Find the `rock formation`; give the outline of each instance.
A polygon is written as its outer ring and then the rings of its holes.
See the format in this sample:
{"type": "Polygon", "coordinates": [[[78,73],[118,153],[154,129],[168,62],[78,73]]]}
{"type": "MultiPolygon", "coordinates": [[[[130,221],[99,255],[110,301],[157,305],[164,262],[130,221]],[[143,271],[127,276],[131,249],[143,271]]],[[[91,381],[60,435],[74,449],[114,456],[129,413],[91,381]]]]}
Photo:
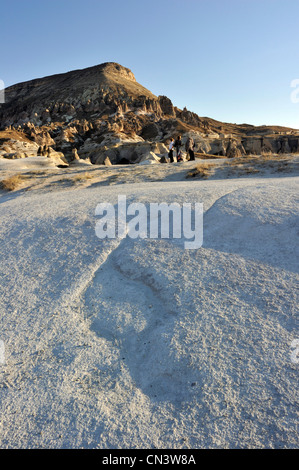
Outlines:
{"type": "Polygon", "coordinates": [[[124,162],[137,163],[141,162],[146,154],[155,153],[160,161],[166,161],[168,138],[181,134],[184,142],[191,135],[196,145],[196,152],[234,157],[246,154],[260,154],[264,152],[282,153],[299,152],[299,131],[280,127],[227,124],[205,117],[201,117],[185,108],[181,110],[174,106],[169,98],[155,95],[138,83],[130,70],[116,63],[106,63],[97,66],[34,80],[9,87],[5,90],[6,102],[0,105],[0,157],[15,158],[37,155],[47,156],[49,148],[65,157],[68,162],[80,159],[89,159],[94,164],[102,164],[109,159],[112,164],[124,162]]]}

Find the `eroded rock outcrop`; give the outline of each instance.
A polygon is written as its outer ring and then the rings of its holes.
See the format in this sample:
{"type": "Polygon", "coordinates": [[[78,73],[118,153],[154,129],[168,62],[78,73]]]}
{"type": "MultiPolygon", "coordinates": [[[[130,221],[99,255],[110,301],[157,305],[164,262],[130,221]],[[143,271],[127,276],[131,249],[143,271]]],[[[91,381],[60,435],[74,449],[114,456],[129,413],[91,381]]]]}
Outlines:
{"type": "Polygon", "coordinates": [[[123,161],[138,163],[143,154],[141,148],[147,148],[149,152],[157,153],[150,146],[155,143],[162,143],[166,145],[158,155],[167,155],[168,138],[181,135],[184,143],[191,134],[196,145],[196,152],[234,157],[246,154],[277,153],[299,152],[299,133],[293,129],[271,126],[263,126],[257,127],[246,124],[239,125],[224,123],[205,117],[201,117],[185,108],[181,110],[174,106],[167,96],[156,96],[136,81],[134,74],[129,69],[112,62],[84,69],[34,80],[9,87],[5,91],[6,103],[0,105],[0,132],[17,132],[20,138],[17,147],[11,141],[0,139],[0,156],[18,155],[23,157],[33,154],[47,156],[48,147],[63,155],[68,162],[79,159],[89,159],[92,163],[103,164],[106,158],[113,164],[123,161]]]}

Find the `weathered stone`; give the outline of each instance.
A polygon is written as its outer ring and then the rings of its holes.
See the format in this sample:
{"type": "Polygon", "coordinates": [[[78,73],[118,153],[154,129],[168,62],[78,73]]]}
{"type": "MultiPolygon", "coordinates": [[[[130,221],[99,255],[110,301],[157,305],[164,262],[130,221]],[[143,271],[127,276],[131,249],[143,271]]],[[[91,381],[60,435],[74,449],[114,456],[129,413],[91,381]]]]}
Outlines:
{"type": "Polygon", "coordinates": [[[144,127],[142,130],[141,134],[140,134],[143,139],[148,140],[152,140],[162,135],[157,124],[153,123],[151,123],[144,126],[144,127]]]}
{"type": "Polygon", "coordinates": [[[91,162],[99,165],[104,164],[105,159],[108,157],[110,161],[114,164],[118,162],[119,158],[119,153],[117,148],[109,148],[105,147],[102,149],[100,149],[92,155],[91,162]]]}
{"type": "Polygon", "coordinates": [[[280,152],[283,153],[291,153],[291,149],[289,143],[287,139],[284,139],[282,143],[280,152]]]}
{"type": "Polygon", "coordinates": [[[141,159],[139,163],[140,164],[151,164],[160,163],[160,159],[155,153],[151,152],[145,154],[141,159]]]}
{"type": "Polygon", "coordinates": [[[231,140],[228,145],[226,152],[226,156],[229,158],[234,158],[243,156],[242,155],[241,151],[238,147],[238,143],[235,141],[233,141],[231,140]]]}
{"type": "Polygon", "coordinates": [[[78,152],[76,148],[75,147],[72,151],[73,159],[75,160],[79,160],[80,158],[78,154],[78,152]]]}
{"type": "Polygon", "coordinates": [[[174,107],[171,101],[168,97],[164,96],[159,96],[158,99],[162,112],[167,115],[171,116],[175,116],[175,112],[174,107]]]}
{"type": "Polygon", "coordinates": [[[104,165],[107,166],[112,166],[112,164],[109,158],[110,157],[106,157],[104,161],[104,165]]]}

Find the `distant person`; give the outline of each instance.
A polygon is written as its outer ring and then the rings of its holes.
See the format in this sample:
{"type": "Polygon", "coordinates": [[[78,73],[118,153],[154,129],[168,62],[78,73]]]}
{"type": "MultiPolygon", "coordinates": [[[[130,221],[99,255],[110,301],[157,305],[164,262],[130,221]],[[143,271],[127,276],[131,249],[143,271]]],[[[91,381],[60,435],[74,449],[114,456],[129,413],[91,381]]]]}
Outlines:
{"type": "Polygon", "coordinates": [[[169,148],[169,152],[168,155],[170,159],[171,164],[173,162],[174,162],[173,156],[174,140],[172,137],[170,140],[169,148]]]}
{"type": "Polygon", "coordinates": [[[183,161],[181,154],[181,147],[182,145],[181,136],[179,135],[176,140],[174,144],[176,151],[177,162],[183,161]]]}
{"type": "Polygon", "coordinates": [[[189,156],[189,160],[195,160],[195,156],[194,151],[195,145],[194,140],[190,137],[188,137],[188,138],[185,145],[185,149],[186,151],[189,156]]]}

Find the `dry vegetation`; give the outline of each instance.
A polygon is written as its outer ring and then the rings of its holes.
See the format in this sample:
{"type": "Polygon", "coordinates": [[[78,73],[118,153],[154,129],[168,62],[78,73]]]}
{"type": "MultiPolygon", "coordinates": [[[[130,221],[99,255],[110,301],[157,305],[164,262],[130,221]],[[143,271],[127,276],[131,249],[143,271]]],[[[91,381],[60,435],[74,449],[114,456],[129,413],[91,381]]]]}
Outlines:
{"type": "Polygon", "coordinates": [[[20,187],[26,177],[22,175],[18,174],[14,175],[13,175],[4,179],[0,182],[0,188],[7,191],[11,191],[15,190],[20,187]]]}
{"type": "Polygon", "coordinates": [[[28,138],[22,131],[10,130],[6,130],[4,131],[0,131],[0,143],[4,143],[7,141],[14,140],[22,142],[33,143],[33,141],[28,138]]]}
{"type": "Polygon", "coordinates": [[[74,183],[78,183],[86,181],[92,179],[94,177],[93,175],[88,173],[88,172],[83,173],[85,174],[80,174],[76,175],[72,178],[72,182],[74,183]]]}
{"type": "Polygon", "coordinates": [[[200,163],[196,165],[196,167],[187,173],[187,178],[196,177],[196,176],[201,178],[206,179],[210,176],[211,172],[211,170],[214,166],[213,164],[209,163],[200,163]]]}
{"type": "Polygon", "coordinates": [[[227,157],[220,155],[208,154],[195,152],[195,156],[196,158],[205,159],[222,159],[227,157]]]}
{"type": "Polygon", "coordinates": [[[190,178],[194,177],[203,179],[207,179],[211,176],[223,177],[227,178],[232,177],[240,177],[258,174],[264,174],[268,172],[273,173],[288,173],[294,170],[298,170],[298,163],[296,155],[293,156],[288,154],[273,154],[269,152],[265,152],[261,155],[244,155],[240,157],[227,159],[219,164],[204,162],[198,164],[186,174],[186,178],[190,178]]]}
{"type": "Polygon", "coordinates": [[[249,155],[231,159],[225,163],[233,170],[243,174],[254,174],[266,169],[271,169],[278,172],[288,171],[290,165],[290,160],[289,156],[284,154],[278,155],[270,153],[265,152],[261,155],[249,155]]]}
{"type": "Polygon", "coordinates": [[[49,169],[45,170],[31,170],[28,172],[26,172],[26,177],[27,175],[30,176],[46,176],[51,175],[52,172],[56,170],[54,169],[49,169]]]}
{"type": "Polygon", "coordinates": [[[264,152],[260,155],[252,155],[252,154],[234,158],[229,159],[226,163],[227,164],[244,163],[249,164],[247,163],[255,164],[259,163],[276,162],[282,161],[289,160],[289,155],[285,154],[279,154],[281,155],[270,153],[272,152],[264,152]]]}
{"type": "Polygon", "coordinates": [[[25,172],[13,174],[9,171],[3,173],[0,183],[0,189],[7,191],[14,191],[20,189],[27,191],[36,190],[44,191],[80,189],[98,185],[110,185],[131,184],[164,181],[180,181],[185,178],[197,180],[232,178],[269,175],[273,174],[285,176],[293,172],[299,173],[299,163],[298,156],[285,154],[275,155],[266,153],[262,155],[251,155],[217,161],[185,162],[188,167],[179,165],[155,165],[145,166],[133,165],[121,168],[93,167],[81,171],[76,168],[69,168],[64,171],[56,168],[44,169],[33,169],[25,172]]]}

